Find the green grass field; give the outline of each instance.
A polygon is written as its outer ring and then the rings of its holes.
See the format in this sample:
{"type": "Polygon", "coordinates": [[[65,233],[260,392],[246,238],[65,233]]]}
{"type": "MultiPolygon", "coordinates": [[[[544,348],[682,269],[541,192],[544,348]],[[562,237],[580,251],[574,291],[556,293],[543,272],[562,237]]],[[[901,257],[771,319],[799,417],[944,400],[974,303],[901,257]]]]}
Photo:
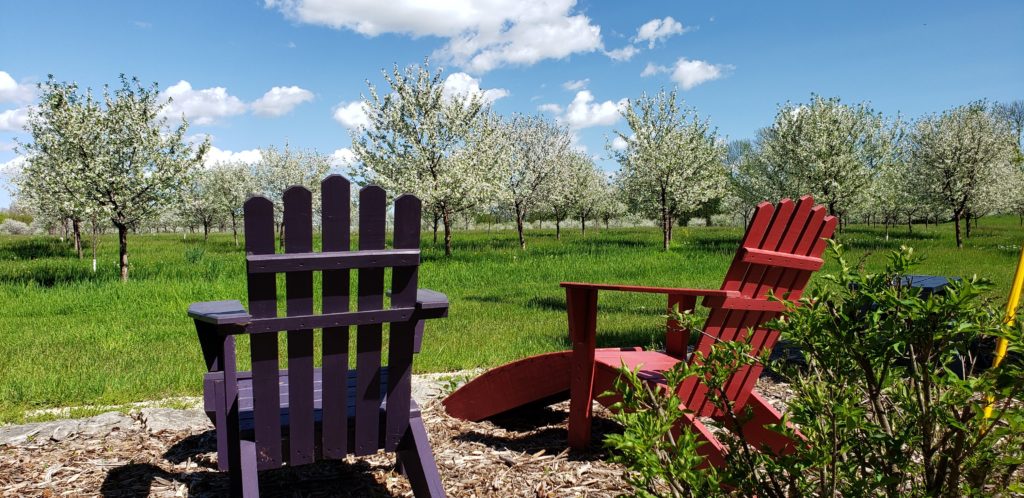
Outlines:
{"type": "MultiPolygon", "coordinates": [[[[214,234],[206,244],[199,237],[168,234],[130,236],[131,282],[123,284],[117,280],[115,236],[101,238],[99,272],[93,275],[90,260],[78,261],[68,246],[50,238],[0,237],[0,423],[22,420],[26,410],[59,406],[121,403],[200,393],[203,364],[192,324],[184,313],[189,302],[245,298],[243,252],[234,247],[229,234],[214,234]]],[[[590,230],[584,239],[577,230],[564,230],[561,242],[548,230],[528,231],[529,250],[520,252],[513,232],[456,232],[453,258],[445,259],[438,248],[426,243],[420,285],[446,293],[451,301],[450,317],[428,324],[423,351],[416,360],[417,371],[443,371],[490,366],[524,356],[568,347],[563,293],[557,282],[567,280],[717,288],[743,231],[737,228],[677,228],[672,252],[659,251],[660,232],[650,228],[590,230]]],[[[896,229],[886,242],[880,228],[851,226],[840,237],[854,262],[863,257],[868,267],[879,267],[888,252],[906,243],[928,257],[919,273],[989,277],[995,283],[993,297],[1005,299],[1023,235],[1015,217],[985,218],[963,251],[954,248],[951,225],[934,228],[896,229]]],[[[664,297],[602,293],[599,341],[605,345],[648,345],[659,340],[663,327],[664,297]]]]}

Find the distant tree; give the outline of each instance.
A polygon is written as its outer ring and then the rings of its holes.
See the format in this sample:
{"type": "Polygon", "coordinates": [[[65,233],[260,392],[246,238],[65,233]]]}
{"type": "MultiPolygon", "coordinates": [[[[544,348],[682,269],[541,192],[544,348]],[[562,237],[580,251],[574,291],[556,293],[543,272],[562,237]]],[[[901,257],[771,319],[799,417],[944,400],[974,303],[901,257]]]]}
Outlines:
{"type": "Polygon", "coordinates": [[[758,179],[764,186],[776,191],[772,197],[795,197],[811,193],[819,201],[826,205],[830,214],[843,215],[861,202],[871,182],[873,168],[887,157],[891,144],[887,121],[865,104],[845,105],[837,98],[827,99],[814,95],[808,104],[787,103],[779,108],[774,123],[759,134],[758,143],[759,157],[750,164],[751,172],[763,176],[758,179]]]}
{"type": "MultiPolygon", "coordinates": [[[[86,205],[95,206],[108,216],[118,232],[121,281],[127,281],[129,273],[127,237],[129,231],[157,214],[168,205],[180,199],[181,187],[188,175],[201,161],[209,146],[207,141],[196,147],[184,140],[189,125],[183,120],[176,128],[170,128],[159,114],[168,103],[160,95],[156,84],[146,88],[136,79],[120,76],[121,87],[113,91],[104,87],[103,106],[86,95],[69,98],[78,91],[74,84],[56,83],[51,79],[43,88],[42,101],[81,102],[67,107],[71,115],[66,117],[68,134],[55,140],[70,149],[62,157],[77,156],[74,161],[54,161],[51,170],[63,175],[86,205]]],[[[36,120],[47,119],[36,115],[36,120]]]]}
{"type": "Polygon", "coordinates": [[[479,93],[458,94],[444,91],[442,70],[432,71],[427,60],[421,66],[408,66],[403,73],[396,64],[391,72],[381,71],[391,91],[381,96],[375,86],[368,83],[370,96],[363,100],[370,126],[352,131],[353,150],[358,162],[353,168],[354,174],[368,182],[379,184],[391,193],[407,192],[415,194],[423,201],[425,211],[435,213],[444,226],[445,255],[452,254],[452,230],[457,214],[470,211],[493,196],[496,190],[492,166],[483,160],[492,144],[493,126],[488,125],[490,118],[488,106],[479,93]]]}
{"type": "Polygon", "coordinates": [[[549,191],[544,204],[551,213],[556,225],[556,239],[560,239],[561,222],[572,215],[581,222],[581,229],[585,232],[585,221],[593,212],[601,200],[603,192],[601,175],[590,156],[583,152],[569,149],[560,159],[557,170],[551,177],[549,191]]]}
{"type": "Polygon", "coordinates": [[[274,202],[275,221],[278,227],[280,243],[283,248],[287,228],[283,221],[283,195],[285,190],[292,186],[299,185],[309,189],[312,193],[314,211],[318,214],[320,209],[320,184],[331,168],[331,160],[329,156],[312,150],[293,149],[287,142],[282,149],[272,146],[261,149],[261,158],[253,167],[255,190],[274,202]]]}
{"type": "Polygon", "coordinates": [[[492,150],[491,158],[503,181],[501,196],[503,203],[515,217],[520,247],[525,250],[524,222],[546,199],[551,192],[555,180],[565,162],[571,141],[571,136],[567,128],[549,121],[540,116],[517,115],[500,125],[500,144],[492,150]]]}
{"type": "MultiPolygon", "coordinates": [[[[994,104],[993,111],[996,117],[1005,121],[1011,127],[1011,135],[1020,155],[1024,157],[1024,152],[1022,152],[1022,139],[1024,139],[1024,100],[1016,100],[1011,102],[994,104]]],[[[1018,160],[1022,159],[1019,156],[1018,160]]]]}
{"type": "Polygon", "coordinates": [[[1010,161],[1014,151],[1007,137],[1011,132],[1005,122],[996,118],[988,111],[985,102],[974,102],[944,112],[938,115],[929,115],[918,120],[909,137],[911,144],[911,158],[920,175],[918,182],[927,188],[932,198],[952,212],[957,248],[963,248],[961,220],[970,216],[970,208],[984,199],[986,186],[997,180],[1000,168],[1010,161]]]}
{"type": "Polygon", "coordinates": [[[701,120],[694,109],[686,107],[677,97],[677,91],[667,92],[663,90],[652,96],[644,95],[629,104],[622,113],[630,129],[630,133],[616,131],[617,135],[627,143],[624,149],[608,148],[621,167],[619,180],[627,205],[642,215],[660,220],[663,236],[663,249],[667,251],[671,243],[673,222],[676,216],[686,212],[717,195],[727,182],[724,166],[726,147],[707,120],[701,120]]]}
{"type": "Polygon", "coordinates": [[[219,193],[214,184],[213,169],[201,169],[196,171],[190,176],[182,193],[182,197],[177,206],[179,215],[191,225],[196,224],[200,225],[203,230],[204,240],[208,240],[211,227],[227,217],[222,201],[219,197],[219,193]]]}
{"type": "Polygon", "coordinates": [[[230,221],[235,246],[239,246],[237,226],[243,213],[242,208],[246,199],[257,191],[256,179],[249,165],[242,163],[217,163],[210,168],[208,179],[210,192],[221,213],[230,221]]]}
{"type": "Polygon", "coordinates": [[[20,201],[42,217],[71,224],[74,248],[79,259],[83,258],[81,231],[81,224],[100,208],[83,193],[83,172],[92,167],[91,158],[95,156],[100,139],[98,123],[103,115],[100,106],[89,91],[81,92],[75,83],[57,82],[51,75],[45,83],[40,84],[41,95],[39,104],[32,107],[26,129],[32,137],[32,142],[19,144],[20,151],[27,156],[26,163],[14,179],[20,201]]]}

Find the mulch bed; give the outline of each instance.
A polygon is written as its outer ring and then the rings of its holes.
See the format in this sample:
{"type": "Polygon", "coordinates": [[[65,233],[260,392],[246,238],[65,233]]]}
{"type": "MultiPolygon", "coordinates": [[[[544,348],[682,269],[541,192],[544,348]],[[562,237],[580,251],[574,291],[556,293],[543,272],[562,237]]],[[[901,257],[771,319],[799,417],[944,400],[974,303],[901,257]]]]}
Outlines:
{"type": "MultiPolygon", "coordinates": [[[[431,402],[424,409],[423,414],[443,481],[451,497],[606,497],[617,496],[630,491],[622,479],[622,467],[608,462],[598,442],[590,452],[568,452],[567,431],[568,402],[544,408],[525,409],[477,424],[447,417],[439,403],[431,402]]],[[[75,436],[59,442],[50,441],[13,446],[0,446],[0,496],[98,496],[117,497],[222,496],[227,494],[227,475],[216,471],[215,434],[210,430],[150,434],[138,423],[132,429],[113,432],[103,437],[75,436]]],[[[382,454],[260,473],[263,496],[338,496],[369,497],[412,496],[407,480],[394,469],[394,456],[382,454]]],[[[599,407],[593,425],[595,443],[605,434],[620,430],[599,407]]],[[[784,396],[785,387],[762,378],[759,384],[760,391],[775,403],[784,396]]]]}

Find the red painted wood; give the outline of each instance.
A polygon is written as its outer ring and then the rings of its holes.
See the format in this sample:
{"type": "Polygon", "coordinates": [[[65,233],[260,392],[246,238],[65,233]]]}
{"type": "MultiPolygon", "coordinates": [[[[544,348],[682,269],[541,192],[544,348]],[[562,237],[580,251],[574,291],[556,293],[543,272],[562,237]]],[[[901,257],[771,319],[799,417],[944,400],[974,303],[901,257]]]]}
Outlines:
{"type": "MultiPolygon", "coordinates": [[[[281,430],[279,417],[278,370],[278,344],[276,334],[266,334],[251,337],[250,346],[254,392],[258,394],[254,399],[255,441],[258,469],[279,467],[282,463],[281,444],[281,430]]],[[[265,198],[253,197],[244,204],[246,254],[269,254],[275,251],[273,216],[273,204],[265,198]]],[[[270,274],[248,276],[248,302],[250,314],[255,318],[275,317],[277,313],[277,297],[275,276],[270,274]]]]}
{"type": "MultiPolygon", "coordinates": [[[[382,325],[378,323],[357,326],[357,392],[355,420],[355,455],[360,456],[377,452],[380,434],[379,427],[381,351],[382,347],[382,325]]],[[[383,249],[385,244],[386,202],[385,192],[380,187],[370,186],[361,188],[359,202],[359,250],[383,249]]],[[[358,292],[357,304],[359,311],[380,310],[383,306],[384,291],[383,286],[384,270],[380,268],[359,269],[357,288],[358,292]]]]}
{"type": "MultiPolygon", "coordinates": [[[[288,368],[290,377],[289,388],[290,421],[289,428],[289,464],[296,465],[311,463],[315,460],[314,448],[313,379],[313,368],[314,338],[312,329],[307,328],[287,331],[288,368]]],[[[292,186],[283,193],[285,236],[285,250],[287,254],[298,253],[308,254],[312,252],[312,199],[310,191],[300,186],[292,186]]],[[[311,271],[298,271],[286,273],[286,297],[287,315],[292,316],[312,315],[313,311],[313,276],[311,271]]]]}
{"type": "Polygon", "coordinates": [[[594,362],[596,336],[597,290],[590,288],[566,287],[569,332],[573,347],[570,384],[570,412],[568,430],[569,445],[575,449],[583,449],[589,445],[592,413],[594,362]]]}
{"type": "MultiPolygon", "coordinates": [[[[322,453],[324,458],[339,459],[346,455],[348,447],[348,436],[347,383],[343,380],[348,378],[348,358],[349,330],[347,326],[322,328],[322,363],[323,367],[322,406],[322,453]]],[[[322,249],[326,252],[350,251],[350,218],[351,202],[349,181],[340,175],[332,175],[321,181],[322,249]]],[[[324,270],[322,276],[322,313],[341,313],[349,311],[350,269],[324,270]]]]}
{"type": "Polygon", "coordinates": [[[573,288],[597,290],[606,290],[645,293],[670,294],[674,295],[689,296],[719,297],[721,298],[738,296],[735,292],[719,290],[680,288],[654,287],[626,285],[581,283],[577,282],[561,282],[560,286],[568,289],[573,288]]]}
{"type": "Polygon", "coordinates": [[[465,420],[478,421],[521,406],[548,398],[570,390],[570,378],[567,374],[571,368],[571,351],[562,351],[529,357],[488,370],[448,396],[443,401],[446,412],[453,417],[465,420]]]}
{"type": "Polygon", "coordinates": [[[783,252],[766,250],[751,248],[743,248],[741,260],[745,263],[755,264],[800,270],[818,270],[823,266],[824,262],[821,258],[788,254],[783,252]]]}

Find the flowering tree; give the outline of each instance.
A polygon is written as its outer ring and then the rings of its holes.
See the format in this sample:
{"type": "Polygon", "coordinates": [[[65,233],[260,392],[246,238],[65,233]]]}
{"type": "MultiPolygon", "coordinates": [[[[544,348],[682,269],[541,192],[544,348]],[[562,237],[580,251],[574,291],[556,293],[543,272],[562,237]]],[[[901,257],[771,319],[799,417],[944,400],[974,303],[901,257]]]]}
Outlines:
{"type": "MultiPolygon", "coordinates": [[[[280,243],[283,248],[286,228],[283,221],[283,193],[289,186],[300,185],[310,190],[312,194],[314,212],[319,214],[320,204],[320,184],[331,168],[331,160],[329,156],[312,150],[293,149],[286,143],[282,150],[272,145],[261,150],[261,158],[253,167],[254,190],[274,202],[275,221],[278,226],[280,243]]],[[[245,184],[239,188],[253,187],[245,184]]]]}
{"type": "Polygon", "coordinates": [[[243,205],[247,198],[257,191],[256,179],[249,165],[242,163],[218,163],[210,168],[207,176],[208,190],[222,215],[226,216],[230,220],[235,246],[239,245],[237,226],[243,212],[243,205]]]}
{"type": "Polygon", "coordinates": [[[760,133],[758,147],[760,155],[755,170],[762,173],[761,181],[778,191],[773,196],[795,197],[810,194],[827,206],[830,214],[839,215],[846,213],[863,201],[863,197],[871,183],[873,169],[891,154],[892,136],[885,120],[863,103],[853,106],[842,104],[838,98],[825,99],[814,95],[808,104],[787,104],[780,107],[773,124],[760,133]]]}
{"type": "Polygon", "coordinates": [[[225,219],[227,214],[223,208],[222,202],[218,197],[219,192],[214,188],[213,179],[213,170],[207,169],[200,169],[193,173],[189,178],[182,192],[181,199],[176,205],[179,215],[190,224],[198,224],[203,227],[204,240],[208,240],[210,229],[216,223],[225,219]]]}
{"type": "Polygon", "coordinates": [[[629,104],[622,113],[631,130],[631,134],[615,131],[626,144],[625,148],[617,149],[607,145],[612,155],[621,165],[619,180],[627,205],[636,212],[649,217],[659,219],[663,233],[663,249],[667,251],[671,243],[673,222],[676,217],[691,210],[719,194],[727,182],[723,164],[726,156],[726,148],[707,120],[701,120],[694,109],[686,107],[677,97],[677,91],[667,92],[663,90],[652,96],[644,95],[629,104]]]}
{"type": "Polygon", "coordinates": [[[919,182],[926,187],[932,198],[952,211],[957,248],[962,248],[961,220],[970,215],[970,208],[984,198],[985,188],[996,180],[1001,166],[1010,162],[1014,151],[1008,138],[1010,130],[1004,121],[997,119],[988,111],[985,102],[974,102],[934,115],[927,116],[918,120],[910,135],[912,160],[920,173],[919,182]]]}
{"type": "MultiPolygon", "coordinates": [[[[65,185],[69,195],[76,195],[83,204],[103,212],[118,230],[120,276],[126,282],[129,274],[127,243],[128,232],[180,198],[181,186],[188,175],[201,161],[209,146],[207,141],[196,147],[184,140],[188,125],[184,120],[175,128],[166,127],[166,119],[158,117],[166,102],[160,95],[156,84],[146,88],[135,78],[130,79],[122,75],[120,88],[112,91],[105,86],[102,106],[87,94],[79,96],[76,85],[51,81],[43,86],[42,102],[52,102],[61,112],[49,114],[44,110],[31,119],[37,122],[40,136],[33,135],[34,144],[24,146],[27,151],[44,155],[53,150],[55,159],[42,160],[39,164],[44,172],[33,185],[65,185]]],[[[30,170],[27,175],[37,174],[30,170]]]]}
{"type": "Polygon", "coordinates": [[[369,124],[352,132],[353,150],[358,161],[352,171],[366,182],[380,185],[390,192],[409,192],[417,195],[423,201],[425,211],[437,213],[444,227],[445,255],[451,255],[452,228],[457,214],[469,211],[493,196],[496,190],[492,167],[484,160],[493,144],[494,127],[487,124],[494,119],[480,93],[445,92],[441,70],[433,72],[426,60],[422,66],[411,66],[402,71],[396,65],[390,73],[384,70],[383,75],[390,88],[390,93],[380,95],[374,85],[369,85],[370,96],[363,101],[369,124]]]}
{"type": "MultiPolygon", "coordinates": [[[[556,239],[560,239],[560,224],[569,216],[584,220],[591,215],[599,202],[603,193],[600,189],[601,176],[592,159],[585,153],[574,150],[567,150],[559,159],[556,171],[551,176],[548,194],[545,197],[544,206],[551,212],[556,224],[556,239]]],[[[580,227],[585,231],[585,220],[580,227]]]]}
{"type": "Polygon", "coordinates": [[[567,164],[571,136],[567,128],[549,121],[539,116],[517,115],[500,125],[500,143],[491,150],[491,157],[502,178],[501,201],[515,216],[520,248],[525,250],[524,223],[528,215],[543,204],[552,191],[554,180],[567,164]]]}
{"type": "Polygon", "coordinates": [[[52,76],[39,87],[42,93],[39,104],[31,108],[27,128],[33,141],[20,145],[21,152],[28,157],[22,169],[14,178],[19,200],[39,216],[63,222],[70,221],[74,246],[79,259],[83,257],[81,235],[81,224],[97,212],[99,207],[82,195],[81,177],[77,173],[91,166],[88,162],[94,153],[98,130],[93,124],[98,121],[102,111],[90,92],[80,93],[76,83],[56,82],[52,76]]]}

